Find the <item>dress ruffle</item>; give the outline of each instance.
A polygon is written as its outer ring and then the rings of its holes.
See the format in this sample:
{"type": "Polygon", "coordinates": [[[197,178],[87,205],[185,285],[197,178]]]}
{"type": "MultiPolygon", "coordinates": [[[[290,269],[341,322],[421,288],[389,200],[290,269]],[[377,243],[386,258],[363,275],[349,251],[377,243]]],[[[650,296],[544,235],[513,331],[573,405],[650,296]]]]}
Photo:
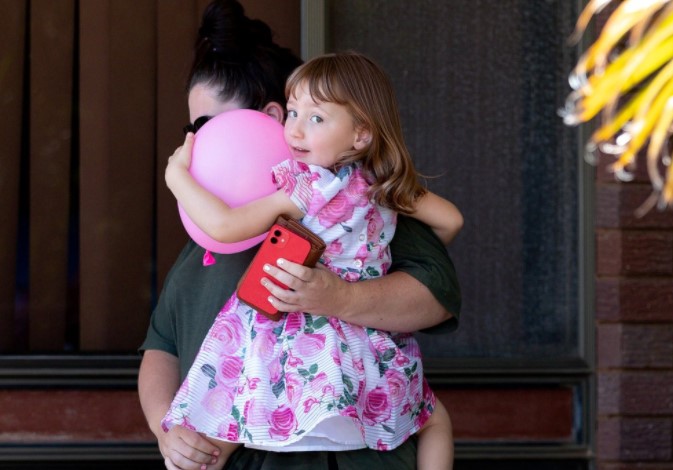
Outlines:
{"type": "Polygon", "coordinates": [[[273,322],[233,297],[219,314],[196,360],[163,423],[165,430],[177,424],[202,432],[213,438],[270,447],[281,447],[296,442],[323,420],[338,417],[350,419],[359,429],[366,446],[381,450],[395,448],[421,427],[435,408],[435,398],[423,378],[419,348],[413,336],[406,334],[389,334],[373,329],[354,326],[336,319],[296,312],[288,314],[283,321],[273,322]]]}

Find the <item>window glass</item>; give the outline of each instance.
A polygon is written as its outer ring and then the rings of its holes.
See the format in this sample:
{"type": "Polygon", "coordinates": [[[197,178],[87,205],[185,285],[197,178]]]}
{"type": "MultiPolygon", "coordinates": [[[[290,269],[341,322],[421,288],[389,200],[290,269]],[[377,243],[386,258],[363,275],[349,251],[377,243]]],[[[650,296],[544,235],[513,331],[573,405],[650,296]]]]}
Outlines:
{"type": "Polygon", "coordinates": [[[400,103],[405,137],[420,172],[429,176],[428,188],[452,200],[462,211],[466,222],[463,231],[449,249],[458,271],[464,298],[459,330],[449,336],[419,336],[428,357],[574,358],[579,355],[578,179],[581,162],[577,158],[578,131],[565,127],[557,114],[568,91],[566,77],[576,60],[576,50],[566,42],[579,12],[576,3],[563,0],[441,1],[424,2],[335,0],[328,1],[328,48],[332,51],[354,49],[372,56],[391,75],[400,103]]]}

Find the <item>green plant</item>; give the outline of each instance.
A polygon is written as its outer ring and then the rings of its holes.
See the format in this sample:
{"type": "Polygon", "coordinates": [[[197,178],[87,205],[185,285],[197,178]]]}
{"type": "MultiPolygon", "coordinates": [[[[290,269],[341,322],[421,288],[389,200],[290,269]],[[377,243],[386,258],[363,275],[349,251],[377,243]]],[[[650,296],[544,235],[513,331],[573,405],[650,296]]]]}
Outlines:
{"type": "MultiPolygon", "coordinates": [[[[637,212],[644,214],[656,205],[661,209],[673,206],[673,165],[671,161],[671,134],[673,130],[673,0],[622,0],[607,19],[597,38],[580,58],[568,79],[572,90],[561,113],[566,124],[576,125],[600,116],[598,127],[587,143],[587,158],[595,160],[597,151],[616,156],[610,168],[620,180],[629,181],[640,157],[644,155],[648,176],[654,191],[637,212]]],[[[584,33],[591,20],[613,0],[591,0],[581,13],[571,40],[577,42],[584,33]]]]}

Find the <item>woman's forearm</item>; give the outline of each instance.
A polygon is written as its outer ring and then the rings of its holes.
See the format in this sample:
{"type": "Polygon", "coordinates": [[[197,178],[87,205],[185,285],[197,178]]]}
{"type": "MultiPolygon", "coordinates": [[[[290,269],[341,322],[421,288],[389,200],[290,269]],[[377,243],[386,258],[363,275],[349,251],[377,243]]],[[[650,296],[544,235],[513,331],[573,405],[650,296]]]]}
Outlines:
{"type": "Polygon", "coordinates": [[[383,277],[355,283],[347,283],[347,294],[344,302],[335,307],[334,316],[353,324],[391,331],[404,332],[413,332],[434,326],[448,319],[452,316],[436,299],[427,287],[410,275],[403,272],[395,272],[383,277]]]}
{"type": "Polygon", "coordinates": [[[157,436],[162,432],[161,421],[168,409],[179,386],[179,363],[176,357],[163,351],[157,350],[147,350],[144,354],[140,367],[138,378],[138,385],[139,397],[142,409],[151,431],[157,436]]]}
{"type": "Polygon", "coordinates": [[[353,283],[346,282],[323,266],[311,269],[285,260],[279,260],[279,266],[267,265],[265,269],[267,274],[289,287],[287,291],[269,280],[261,280],[270,293],[270,301],[281,311],[301,311],[326,316],[333,316],[357,325],[398,332],[411,332],[434,326],[450,318],[452,314],[446,310],[427,287],[412,276],[404,272],[394,272],[380,278],[353,283]]]}

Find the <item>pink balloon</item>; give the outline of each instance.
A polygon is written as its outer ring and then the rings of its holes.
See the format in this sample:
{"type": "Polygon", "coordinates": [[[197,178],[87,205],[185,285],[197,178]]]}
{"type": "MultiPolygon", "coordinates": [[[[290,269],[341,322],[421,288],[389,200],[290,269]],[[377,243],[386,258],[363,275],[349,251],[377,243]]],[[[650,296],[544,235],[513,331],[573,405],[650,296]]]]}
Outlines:
{"type": "MultiPolygon", "coordinates": [[[[190,173],[202,186],[231,206],[236,207],[275,192],[276,188],[272,180],[271,167],[291,157],[289,150],[283,135],[283,126],[271,117],[261,112],[246,109],[225,112],[214,117],[201,127],[195,136],[190,173]]],[[[265,239],[266,233],[238,243],[222,243],[212,239],[194,224],[178,203],[181,220],[187,232],[194,241],[202,247],[213,252],[225,254],[239,252],[255,246],[265,239]]]]}

